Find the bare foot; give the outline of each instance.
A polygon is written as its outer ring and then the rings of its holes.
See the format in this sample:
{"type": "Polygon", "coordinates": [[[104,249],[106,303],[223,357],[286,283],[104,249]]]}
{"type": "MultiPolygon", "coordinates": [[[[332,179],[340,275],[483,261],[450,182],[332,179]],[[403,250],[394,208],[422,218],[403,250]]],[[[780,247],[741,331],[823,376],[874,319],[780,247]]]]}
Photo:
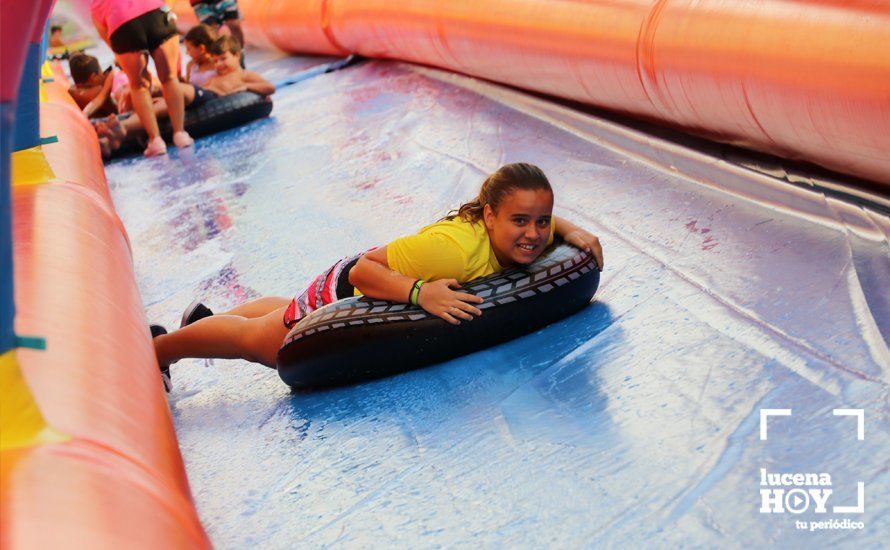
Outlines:
{"type": "Polygon", "coordinates": [[[127,134],[127,130],[120,122],[116,114],[111,114],[106,121],[107,126],[110,131],[109,137],[114,141],[120,142],[127,134]]]}
{"type": "Polygon", "coordinates": [[[111,145],[107,137],[100,137],[98,141],[99,141],[100,148],[101,154],[103,158],[109,158],[111,154],[112,150],[111,145]]]}

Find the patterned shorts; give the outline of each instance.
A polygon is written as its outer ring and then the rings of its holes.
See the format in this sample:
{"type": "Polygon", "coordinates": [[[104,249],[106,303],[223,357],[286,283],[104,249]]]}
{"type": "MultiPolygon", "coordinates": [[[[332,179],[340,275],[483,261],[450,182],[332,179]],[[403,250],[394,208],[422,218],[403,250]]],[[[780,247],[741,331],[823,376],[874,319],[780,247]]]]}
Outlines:
{"type": "Polygon", "coordinates": [[[236,0],[222,0],[215,2],[210,1],[198,3],[193,6],[195,12],[200,22],[205,24],[220,25],[227,20],[236,20],[240,18],[236,0]]]}
{"type": "Polygon", "coordinates": [[[364,253],[344,258],[313,279],[306,289],[292,300],[285,312],[283,320],[286,327],[291,328],[301,319],[313,311],[341,299],[353,296],[355,290],[348,279],[349,271],[364,253]]]}

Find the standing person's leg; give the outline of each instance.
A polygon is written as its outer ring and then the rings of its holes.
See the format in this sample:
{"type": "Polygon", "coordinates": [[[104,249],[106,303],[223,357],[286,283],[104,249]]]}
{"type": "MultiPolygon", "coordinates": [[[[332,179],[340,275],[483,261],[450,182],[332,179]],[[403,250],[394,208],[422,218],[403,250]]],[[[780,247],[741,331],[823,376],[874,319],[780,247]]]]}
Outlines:
{"type": "Polygon", "coordinates": [[[182,358],[204,358],[243,359],[275,368],[277,355],[283,341],[289,330],[283,323],[284,312],[286,308],[282,307],[263,316],[251,319],[233,315],[215,315],[207,317],[174,332],[158,336],[153,340],[158,361],[163,367],[182,358]]]}
{"type": "Polygon", "coordinates": [[[237,5],[237,0],[220,0],[217,5],[220,11],[220,15],[233,38],[236,39],[241,47],[241,53],[240,64],[242,68],[246,68],[245,61],[245,42],[242,28],[240,15],[237,5]]]}
{"type": "Polygon", "coordinates": [[[159,137],[159,127],[152,106],[152,100],[149,89],[151,84],[150,76],[147,70],[147,60],[142,52],[128,52],[126,53],[116,54],[117,61],[128,78],[130,85],[130,98],[135,113],[146,132],[150,142],[159,137]]]}
{"type": "Polygon", "coordinates": [[[238,41],[242,48],[244,48],[244,37],[240,19],[226,19],[225,24],[228,28],[232,36],[238,41]]]}
{"type": "Polygon", "coordinates": [[[233,38],[235,38],[243,49],[245,45],[243,33],[241,25],[241,19],[237,4],[237,0],[218,0],[214,6],[216,17],[222,20],[228,29],[233,38]]]}
{"type": "MultiPolygon", "coordinates": [[[[169,109],[165,99],[163,98],[153,98],[153,103],[152,108],[157,119],[162,119],[169,116],[169,109]]],[[[195,89],[193,85],[179,82],[178,85],[186,107],[195,99],[195,89]]],[[[126,126],[127,130],[129,130],[130,126],[126,126]]]]}
{"type": "Polygon", "coordinates": [[[193,143],[190,138],[186,139],[177,139],[177,134],[188,136],[184,131],[184,113],[185,103],[181,86],[178,77],[177,71],[180,53],[178,35],[174,35],[151,52],[163,89],[163,94],[174,135],[174,140],[179,147],[189,146],[193,143]]]}

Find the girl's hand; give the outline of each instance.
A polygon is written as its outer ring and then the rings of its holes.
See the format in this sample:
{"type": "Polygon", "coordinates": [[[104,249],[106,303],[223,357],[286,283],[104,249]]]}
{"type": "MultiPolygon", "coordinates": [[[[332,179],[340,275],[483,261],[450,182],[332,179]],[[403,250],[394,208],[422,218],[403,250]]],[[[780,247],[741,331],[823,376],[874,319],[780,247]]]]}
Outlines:
{"type": "Polygon", "coordinates": [[[603,254],[602,247],[598,238],[594,235],[583,229],[576,229],[563,237],[566,242],[593,255],[599,271],[603,270],[603,254]]]}
{"type": "Polygon", "coordinates": [[[481,304],[484,300],[480,297],[470,294],[453,290],[460,288],[460,284],[454,279],[441,279],[428,282],[422,285],[418,296],[418,304],[426,311],[454,325],[460,324],[460,320],[472,321],[474,315],[478,316],[482,314],[481,310],[471,304],[481,304]]]}

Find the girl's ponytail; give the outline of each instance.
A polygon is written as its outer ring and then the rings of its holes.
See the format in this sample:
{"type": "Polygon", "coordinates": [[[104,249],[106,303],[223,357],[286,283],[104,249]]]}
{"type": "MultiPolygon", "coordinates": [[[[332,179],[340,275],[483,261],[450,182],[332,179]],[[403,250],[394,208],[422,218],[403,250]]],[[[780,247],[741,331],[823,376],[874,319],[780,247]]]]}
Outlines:
{"type": "Polygon", "coordinates": [[[482,219],[485,205],[489,204],[495,211],[504,198],[508,196],[514,189],[533,190],[546,190],[552,193],[552,189],[548,180],[541,169],[534,165],[526,163],[515,163],[504,165],[486,178],[482,185],[478,196],[474,199],[461,205],[458,209],[450,211],[442,220],[450,220],[458,218],[465,222],[474,223],[482,219]]]}

